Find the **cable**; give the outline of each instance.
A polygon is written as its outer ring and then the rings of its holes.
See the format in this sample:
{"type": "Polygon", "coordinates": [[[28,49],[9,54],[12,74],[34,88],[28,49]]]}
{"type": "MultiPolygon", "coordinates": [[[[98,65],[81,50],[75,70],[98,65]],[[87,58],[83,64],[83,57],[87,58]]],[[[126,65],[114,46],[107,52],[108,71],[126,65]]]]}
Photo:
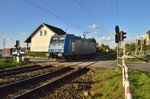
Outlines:
{"type": "Polygon", "coordinates": [[[55,16],[55,17],[64,22],[77,28],[83,31],[84,31],[81,27],[77,26],[70,22],[59,16],[52,12],[41,6],[37,4],[32,1],[28,0],[26,0],[27,2],[31,4],[44,11],[51,15],[55,16]]]}
{"type": "MultiPolygon", "coordinates": [[[[53,9],[60,14],[61,13],[63,17],[64,15],[53,6],[49,4],[49,3],[44,0],[42,2],[48,7],[52,8],[53,9]]],[[[79,23],[75,24],[76,22],[71,23],[77,26],[79,26],[79,23]]],[[[68,19],[69,19],[71,18],[64,16],[68,19]]],[[[80,26],[81,26],[81,25],[80,24],[80,26]]]]}
{"type": "Polygon", "coordinates": [[[120,20],[119,15],[119,11],[118,4],[118,0],[116,0],[116,10],[117,20],[118,26],[119,24],[119,20],[120,22],[119,18],[120,20]]]}
{"type": "Polygon", "coordinates": [[[113,17],[114,24],[116,24],[114,10],[113,12],[113,8],[111,0],[109,0],[110,8],[112,17],[113,17]]]}
{"type": "MultiPolygon", "coordinates": [[[[90,16],[95,14],[91,13],[93,14],[89,14],[93,11],[91,11],[83,0],[79,0],[83,3],[82,4],[77,0],[74,1],[77,3],[77,4],[84,12],[93,22],[97,24],[99,22],[97,18],[94,16],[90,16]]],[[[103,27],[100,28],[102,29],[106,32],[105,28],[103,27]]],[[[102,18],[101,17],[101,19],[102,19],[102,18]]]]}
{"type": "Polygon", "coordinates": [[[97,22],[96,21],[88,12],[82,5],[82,4],[79,3],[78,0],[75,0],[75,1],[80,8],[84,11],[87,16],[91,18],[91,20],[95,22],[96,24],[97,22]]]}

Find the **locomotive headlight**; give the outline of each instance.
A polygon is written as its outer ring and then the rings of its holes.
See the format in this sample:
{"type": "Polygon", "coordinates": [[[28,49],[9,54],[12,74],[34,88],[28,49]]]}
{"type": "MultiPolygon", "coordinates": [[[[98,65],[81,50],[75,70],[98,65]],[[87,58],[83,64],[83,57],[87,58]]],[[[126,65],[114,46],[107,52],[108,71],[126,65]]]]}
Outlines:
{"type": "Polygon", "coordinates": [[[61,49],[61,52],[63,52],[63,49],[61,49]]]}
{"type": "Polygon", "coordinates": [[[62,57],[62,53],[58,53],[58,57],[62,57]]]}

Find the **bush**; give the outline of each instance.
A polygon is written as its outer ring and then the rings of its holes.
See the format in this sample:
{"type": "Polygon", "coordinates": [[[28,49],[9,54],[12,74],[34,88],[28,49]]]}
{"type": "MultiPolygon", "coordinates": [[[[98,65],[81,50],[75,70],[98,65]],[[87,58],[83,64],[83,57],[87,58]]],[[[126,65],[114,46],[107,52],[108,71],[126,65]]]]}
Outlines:
{"type": "Polygon", "coordinates": [[[27,52],[25,53],[27,56],[38,57],[46,57],[46,53],[48,52],[27,52]]]}

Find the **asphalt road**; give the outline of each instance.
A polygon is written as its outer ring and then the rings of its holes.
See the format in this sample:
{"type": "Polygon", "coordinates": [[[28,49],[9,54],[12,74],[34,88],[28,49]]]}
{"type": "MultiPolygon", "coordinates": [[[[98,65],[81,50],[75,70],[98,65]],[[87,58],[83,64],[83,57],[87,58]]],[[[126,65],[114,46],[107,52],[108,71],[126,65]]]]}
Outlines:
{"type": "MultiPolygon", "coordinates": [[[[113,59],[115,58],[107,58],[109,59],[106,58],[104,59],[100,59],[95,61],[94,59],[89,61],[83,61],[85,62],[79,65],[81,66],[85,65],[84,66],[92,63],[93,62],[95,63],[89,66],[92,67],[103,67],[112,68],[116,68],[117,67],[116,64],[116,60],[113,59]]],[[[128,68],[137,69],[150,72],[150,63],[142,62],[125,62],[125,63],[128,68]]],[[[37,58],[39,59],[32,59],[33,62],[40,62],[41,64],[45,64],[45,65],[49,64],[53,64],[52,65],[57,63],[59,62],[51,62],[50,60],[46,59],[41,59],[37,58]]],[[[82,61],[77,61],[79,62],[63,62],[58,64],[62,65],[66,65],[66,66],[71,64],[74,65],[72,64],[77,64],[81,62],[82,61]]]]}

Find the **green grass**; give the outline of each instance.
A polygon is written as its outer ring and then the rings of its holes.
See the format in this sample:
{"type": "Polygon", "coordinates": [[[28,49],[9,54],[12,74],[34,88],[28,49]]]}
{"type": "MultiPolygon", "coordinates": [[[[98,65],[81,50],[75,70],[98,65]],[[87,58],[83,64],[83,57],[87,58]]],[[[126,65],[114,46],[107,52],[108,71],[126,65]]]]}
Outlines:
{"type": "Polygon", "coordinates": [[[0,60],[0,69],[9,68],[23,65],[29,64],[31,62],[21,62],[19,63],[15,61],[7,59],[8,60],[0,60]]]}
{"type": "MultiPolygon", "coordinates": [[[[99,68],[101,69],[93,69],[92,72],[93,72],[92,79],[93,84],[91,86],[91,97],[95,99],[124,99],[124,88],[122,84],[122,73],[121,69],[117,71],[114,69],[107,68],[109,69],[103,68],[99,68]]],[[[138,98],[143,99],[150,99],[150,72],[144,72],[142,71],[129,69],[129,76],[131,84],[131,86],[133,89],[133,99],[135,98],[136,99],[138,98]]]]}
{"type": "Polygon", "coordinates": [[[150,72],[146,72],[138,70],[135,70],[129,69],[129,75],[130,81],[133,91],[133,99],[150,99],[150,72]]]}
{"type": "Polygon", "coordinates": [[[133,58],[125,58],[125,61],[130,62],[149,62],[150,61],[150,57],[145,57],[147,56],[140,58],[137,57],[133,58]]]}
{"type": "Polygon", "coordinates": [[[94,69],[93,72],[93,77],[92,79],[94,83],[92,86],[91,92],[92,98],[97,99],[120,99],[120,98],[122,99],[124,96],[124,88],[122,86],[122,79],[121,72],[120,70],[116,72],[115,69],[111,69],[102,68],[98,69],[94,69]]]}

